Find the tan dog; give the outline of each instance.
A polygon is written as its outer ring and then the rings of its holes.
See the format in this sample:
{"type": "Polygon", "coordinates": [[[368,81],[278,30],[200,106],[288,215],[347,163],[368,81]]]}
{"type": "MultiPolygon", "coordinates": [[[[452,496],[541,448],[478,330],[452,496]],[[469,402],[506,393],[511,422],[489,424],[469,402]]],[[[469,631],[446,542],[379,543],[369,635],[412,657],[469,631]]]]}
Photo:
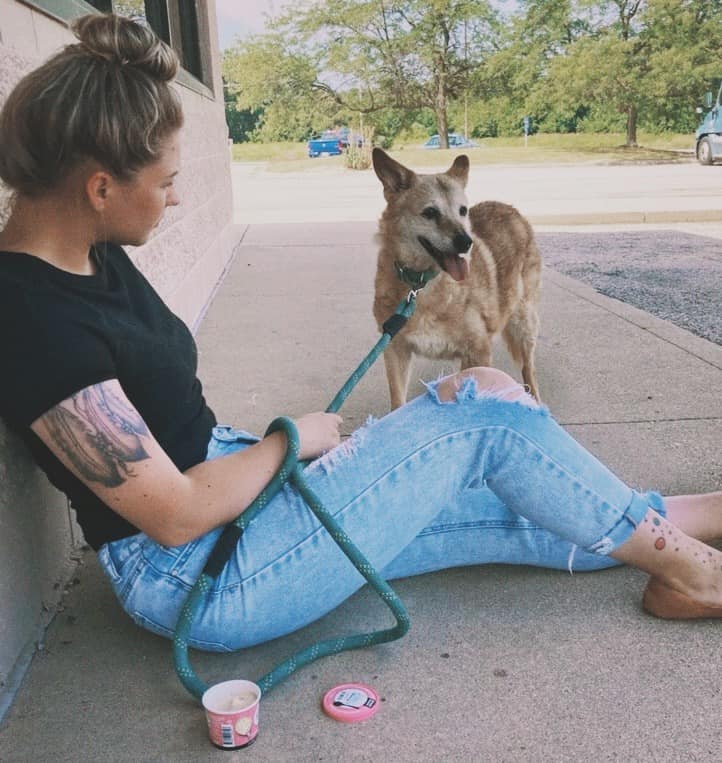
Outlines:
{"type": "Polygon", "coordinates": [[[459,155],[446,173],[420,175],[398,163],[377,147],[373,152],[373,167],[383,185],[387,206],[380,219],[377,240],[379,244],[373,313],[380,327],[393,313],[407,292],[429,280],[418,294],[416,312],[387,348],[384,355],[392,409],[406,402],[412,356],[416,354],[435,359],[459,360],[462,368],[491,365],[492,337],[501,333],[513,359],[521,366],[522,378],[531,393],[540,400],[533,361],[539,323],[537,307],[540,287],[541,260],[530,224],[514,207],[498,202],[483,202],[468,209],[465,191],[469,168],[468,156],[459,155]],[[464,256],[471,247],[470,258],[464,256]]]}

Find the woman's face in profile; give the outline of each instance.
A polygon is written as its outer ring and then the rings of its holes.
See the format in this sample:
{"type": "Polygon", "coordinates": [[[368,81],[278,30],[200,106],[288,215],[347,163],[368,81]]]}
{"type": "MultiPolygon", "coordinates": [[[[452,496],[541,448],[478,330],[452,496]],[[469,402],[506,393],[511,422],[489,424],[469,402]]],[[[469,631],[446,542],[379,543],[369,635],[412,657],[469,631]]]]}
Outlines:
{"type": "Polygon", "coordinates": [[[107,227],[105,238],[117,244],[138,246],[146,242],[155,228],[159,225],[167,207],[178,205],[180,201],[174,182],[180,168],[180,131],[175,131],[163,142],[160,155],[156,160],[137,171],[129,181],[115,181],[112,200],[106,207],[104,214],[104,223],[107,227]]]}

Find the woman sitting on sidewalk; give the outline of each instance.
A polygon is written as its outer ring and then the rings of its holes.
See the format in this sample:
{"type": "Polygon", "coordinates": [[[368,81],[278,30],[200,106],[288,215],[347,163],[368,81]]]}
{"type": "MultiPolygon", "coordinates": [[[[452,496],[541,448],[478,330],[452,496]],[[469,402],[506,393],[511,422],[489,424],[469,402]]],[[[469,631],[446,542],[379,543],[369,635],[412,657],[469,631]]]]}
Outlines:
{"type": "MultiPolygon", "coordinates": [[[[274,474],[285,453],[285,436],[277,432],[262,440],[216,423],[196,377],[196,347],[185,325],[169,311],[120,246],[144,244],[167,208],[180,203],[173,181],[180,169],[179,140],[183,114],[170,82],[176,73],[177,59],[147,28],[109,14],[79,18],[74,27],[78,40],[25,77],[10,94],[0,116],[0,178],[16,192],[10,218],[0,237],[0,344],[5,372],[0,377],[0,415],[24,440],[49,479],[70,497],[89,545],[94,547],[124,609],[141,625],[164,636],[172,633],[182,605],[224,525],[245,510],[274,474]]],[[[722,537],[722,493],[664,498],[627,487],[567,434],[508,375],[491,368],[472,368],[429,385],[428,392],[340,443],[340,416],[313,412],[296,420],[308,484],[360,549],[387,579],[454,566],[501,562],[565,568],[575,547],[574,568],[592,570],[627,562],[652,574],[642,603],[654,615],[683,618],[722,616],[722,553],[704,543],[722,537]]],[[[284,635],[324,615],[363,585],[363,579],[292,489],[286,486],[254,520],[208,594],[189,643],[208,650],[233,650],[284,635]]]]}

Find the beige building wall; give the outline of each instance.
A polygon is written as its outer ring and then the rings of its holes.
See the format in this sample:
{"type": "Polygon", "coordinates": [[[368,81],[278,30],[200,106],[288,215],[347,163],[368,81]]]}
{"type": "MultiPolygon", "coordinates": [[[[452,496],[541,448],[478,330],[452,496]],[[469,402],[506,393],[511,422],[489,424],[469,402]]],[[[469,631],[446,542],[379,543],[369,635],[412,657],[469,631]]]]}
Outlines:
{"type": "MultiPolygon", "coordinates": [[[[210,56],[213,86],[209,88],[184,72],[178,84],[186,119],[182,142],[182,167],[177,183],[182,205],[170,209],[160,228],[147,244],[132,251],[130,255],[175,312],[194,330],[240,239],[239,229],[233,225],[230,164],[216,30],[215,1],[195,4],[209,15],[198,24],[210,30],[210,56]]],[[[52,488],[30,461],[22,445],[0,424],[0,714],[1,718],[74,569],[74,552],[83,541],[65,498],[52,488]]],[[[0,104],[20,77],[73,38],[64,21],[21,0],[0,0],[0,104]]],[[[0,229],[7,213],[9,195],[0,187],[0,229]]],[[[69,0],[63,5],[79,16],[88,7],[78,0],[69,0]]]]}

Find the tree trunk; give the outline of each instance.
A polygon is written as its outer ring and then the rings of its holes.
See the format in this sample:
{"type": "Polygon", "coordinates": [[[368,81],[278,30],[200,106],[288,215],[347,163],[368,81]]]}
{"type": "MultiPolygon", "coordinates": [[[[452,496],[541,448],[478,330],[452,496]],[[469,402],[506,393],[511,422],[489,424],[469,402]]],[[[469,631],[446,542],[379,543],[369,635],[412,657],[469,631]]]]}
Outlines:
{"type": "Polygon", "coordinates": [[[442,73],[437,80],[437,86],[435,102],[435,110],[438,135],[439,133],[440,148],[445,149],[449,148],[448,139],[447,98],[446,100],[445,78],[442,73]]]}
{"type": "Polygon", "coordinates": [[[626,147],[637,147],[637,109],[636,105],[631,105],[627,107],[627,130],[626,147]]]}
{"type": "Polygon", "coordinates": [[[437,107],[436,114],[436,118],[439,137],[439,147],[446,150],[449,146],[448,135],[448,126],[446,109],[437,107]]]}

